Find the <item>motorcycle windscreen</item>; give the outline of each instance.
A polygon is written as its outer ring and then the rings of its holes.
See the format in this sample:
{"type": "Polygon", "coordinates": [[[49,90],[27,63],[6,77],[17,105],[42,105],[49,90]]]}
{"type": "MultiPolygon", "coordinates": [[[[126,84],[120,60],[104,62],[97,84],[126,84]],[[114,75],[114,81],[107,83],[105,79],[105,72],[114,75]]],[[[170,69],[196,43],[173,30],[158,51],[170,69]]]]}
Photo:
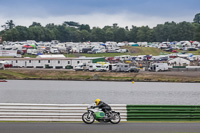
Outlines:
{"type": "Polygon", "coordinates": [[[94,113],[96,117],[96,119],[100,119],[104,117],[105,115],[105,113],[103,112],[96,112],[94,113]]]}

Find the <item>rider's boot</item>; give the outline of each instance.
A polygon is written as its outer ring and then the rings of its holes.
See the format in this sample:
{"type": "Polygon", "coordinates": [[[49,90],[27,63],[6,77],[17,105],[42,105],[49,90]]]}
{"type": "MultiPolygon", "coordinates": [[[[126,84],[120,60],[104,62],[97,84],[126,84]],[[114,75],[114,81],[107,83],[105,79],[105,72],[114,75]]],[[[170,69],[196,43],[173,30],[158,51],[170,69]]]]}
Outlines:
{"type": "Polygon", "coordinates": [[[105,118],[108,119],[112,118],[111,117],[110,112],[106,112],[105,114],[105,118]]]}

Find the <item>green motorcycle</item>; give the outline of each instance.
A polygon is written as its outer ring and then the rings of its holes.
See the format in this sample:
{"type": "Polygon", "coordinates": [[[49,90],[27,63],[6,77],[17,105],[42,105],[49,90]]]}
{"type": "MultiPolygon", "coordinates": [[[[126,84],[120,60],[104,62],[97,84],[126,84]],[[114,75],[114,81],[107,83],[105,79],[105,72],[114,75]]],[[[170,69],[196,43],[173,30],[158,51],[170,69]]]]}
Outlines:
{"type": "Polygon", "coordinates": [[[109,114],[105,115],[105,113],[100,109],[96,107],[96,109],[93,105],[89,105],[87,109],[87,113],[86,111],[82,116],[82,119],[84,123],[89,124],[95,123],[94,122],[96,119],[99,122],[111,122],[113,124],[118,124],[121,120],[120,114],[119,112],[111,111],[110,110],[109,114]]]}

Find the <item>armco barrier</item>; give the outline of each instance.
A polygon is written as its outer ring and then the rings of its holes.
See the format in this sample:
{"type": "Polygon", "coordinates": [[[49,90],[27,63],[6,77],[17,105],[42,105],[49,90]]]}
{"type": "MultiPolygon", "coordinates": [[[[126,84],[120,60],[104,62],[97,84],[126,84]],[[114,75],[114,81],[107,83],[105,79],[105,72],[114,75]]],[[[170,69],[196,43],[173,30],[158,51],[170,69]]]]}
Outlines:
{"type": "MultiPolygon", "coordinates": [[[[81,117],[84,112],[86,112],[86,111],[88,104],[33,104],[13,103],[0,103],[0,121],[82,121],[81,117]]],[[[121,114],[122,121],[126,121],[127,116],[126,105],[127,104],[110,104],[113,110],[120,112],[121,114]]]]}
{"type": "Polygon", "coordinates": [[[127,105],[127,121],[200,121],[200,106],[198,105],[127,105]]]}

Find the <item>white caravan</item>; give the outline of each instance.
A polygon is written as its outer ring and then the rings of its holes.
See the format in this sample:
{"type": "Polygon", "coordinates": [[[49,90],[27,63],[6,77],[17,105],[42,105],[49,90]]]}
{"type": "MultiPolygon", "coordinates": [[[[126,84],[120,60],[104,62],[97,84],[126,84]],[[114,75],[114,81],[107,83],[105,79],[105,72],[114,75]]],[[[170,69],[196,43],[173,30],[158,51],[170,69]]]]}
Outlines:
{"type": "Polygon", "coordinates": [[[149,71],[156,71],[154,72],[163,71],[167,71],[168,69],[168,64],[166,63],[154,63],[149,67],[149,71]]]}

